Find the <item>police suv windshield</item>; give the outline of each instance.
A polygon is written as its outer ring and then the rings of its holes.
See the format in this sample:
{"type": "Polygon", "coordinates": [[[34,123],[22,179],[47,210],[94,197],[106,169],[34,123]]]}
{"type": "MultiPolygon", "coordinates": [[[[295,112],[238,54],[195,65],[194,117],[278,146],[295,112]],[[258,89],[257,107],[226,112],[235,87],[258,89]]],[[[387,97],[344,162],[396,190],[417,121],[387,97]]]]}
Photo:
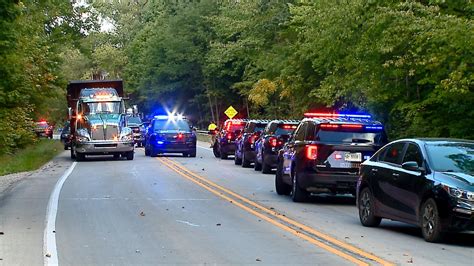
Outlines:
{"type": "Polygon", "coordinates": [[[190,132],[190,127],[186,120],[156,120],[154,124],[154,131],[183,131],[190,132]]]}
{"type": "Polygon", "coordinates": [[[378,132],[369,132],[359,131],[355,132],[349,131],[342,131],[326,130],[322,129],[317,132],[315,140],[332,143],[362,143],[383,144],[387,142],[384,134],[382,131],[378,132]]]}
{"type": "Polygon", "coordinates": [[[277,135],[288,135],[293,134],[297,126],[295,125],[279,125],[276,129],[274,134],[277,135]]]}

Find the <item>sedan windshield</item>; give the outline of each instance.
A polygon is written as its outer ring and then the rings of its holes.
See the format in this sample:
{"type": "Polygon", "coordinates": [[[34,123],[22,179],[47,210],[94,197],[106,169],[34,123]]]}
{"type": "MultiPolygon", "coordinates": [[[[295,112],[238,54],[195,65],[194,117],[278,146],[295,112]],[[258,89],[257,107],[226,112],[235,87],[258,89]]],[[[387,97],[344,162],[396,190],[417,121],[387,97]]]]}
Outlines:
{"type": "Polygon", "coordinates": [[[138,125],[142,124],[142,122],[140,118],[138,117],[129,117],[128,119],[128,123],[131,124],[138,125]]]}
{"type": "Polygon", "coordinates": [[[156,120],[154,124],[154,131],[168,131],[172,130],[181,131],[190,131],[190,127],[188,123],[184,120],[156,120]]]}
{"type": "Polygon", "coordinates": [[[435,171],[446,172],[460,172],[472,175],[474,174],[474,143],[448,142],[443,142],[438,144],[430,143],[426,145],[427,152],[432,166],[435,171]]]}

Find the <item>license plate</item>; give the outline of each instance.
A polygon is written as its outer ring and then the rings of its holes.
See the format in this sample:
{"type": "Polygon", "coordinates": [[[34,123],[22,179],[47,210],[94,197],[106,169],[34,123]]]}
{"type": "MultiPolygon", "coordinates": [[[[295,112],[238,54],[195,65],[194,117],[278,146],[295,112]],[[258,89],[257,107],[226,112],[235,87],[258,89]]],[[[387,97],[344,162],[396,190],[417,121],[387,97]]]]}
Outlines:
{"type": "Polygon", "coordinates": [[[362,154],[360,153],[345,153],[344,157],[345,161],[352,162],[361,162],[362,160],[362,154]]]}

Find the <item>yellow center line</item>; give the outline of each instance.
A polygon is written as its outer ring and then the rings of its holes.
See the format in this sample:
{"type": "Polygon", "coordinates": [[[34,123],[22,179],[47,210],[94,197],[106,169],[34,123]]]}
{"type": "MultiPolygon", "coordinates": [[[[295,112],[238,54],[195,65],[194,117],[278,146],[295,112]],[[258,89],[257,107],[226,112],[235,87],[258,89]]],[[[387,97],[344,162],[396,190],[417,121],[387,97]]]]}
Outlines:
{"type": "Polygon", "coordinates": [[[212,193],[221,198],[224,199],[246,211],[290,233],[328,251],[345,259],[357,265],[365,266],[369,264],[362,261],[328,245],[324,243],[305,235],[298,231],[290,227],[284,225],[240,203],[235,201],[235,199],[227,196],[213,188],[212,188],[205,184],[200,182],[180,171],[180,170],[184,170],[177,167],[168,161],[158,158],[162,163],[182,176],[198,185],[212,193]]]}
{"type": "MultiPolygon", "coordinates": [[[[347,243],[341,241],[323,233],[305,225],[289,218],[275,211],[261,205],[236,193],[213,182],[201,176],[196,174],[185,168],[182,165],[167,158],[163,157],[159,160],[163,162],[165,161],[170,164],[199,180],[205,183],[209,186],[211,186],[228,194],[260,210],[300,229],[316,236],[327,241],[332,244],[346,250],[351,252],[360,256],[376,262],[382,265],[394,265],[394,263],[385,260],[372,254],[358,248],[347,243]]],[[[302,236],[300,232],[298,236],[302,236]]]]}

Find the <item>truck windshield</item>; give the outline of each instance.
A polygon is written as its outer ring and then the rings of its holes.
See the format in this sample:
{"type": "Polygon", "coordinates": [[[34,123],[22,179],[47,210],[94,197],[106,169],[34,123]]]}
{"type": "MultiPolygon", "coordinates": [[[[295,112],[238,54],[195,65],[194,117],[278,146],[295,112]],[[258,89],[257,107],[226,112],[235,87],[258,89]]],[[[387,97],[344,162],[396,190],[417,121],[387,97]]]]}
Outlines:
{"type": "Polygon", "coordinates": [[[116,101],[112,102],[87,102],[82,104],[82,109],[84,114],[88,114],[107,113],[121,113],[121,102],[119,101],[116,101]]]}

